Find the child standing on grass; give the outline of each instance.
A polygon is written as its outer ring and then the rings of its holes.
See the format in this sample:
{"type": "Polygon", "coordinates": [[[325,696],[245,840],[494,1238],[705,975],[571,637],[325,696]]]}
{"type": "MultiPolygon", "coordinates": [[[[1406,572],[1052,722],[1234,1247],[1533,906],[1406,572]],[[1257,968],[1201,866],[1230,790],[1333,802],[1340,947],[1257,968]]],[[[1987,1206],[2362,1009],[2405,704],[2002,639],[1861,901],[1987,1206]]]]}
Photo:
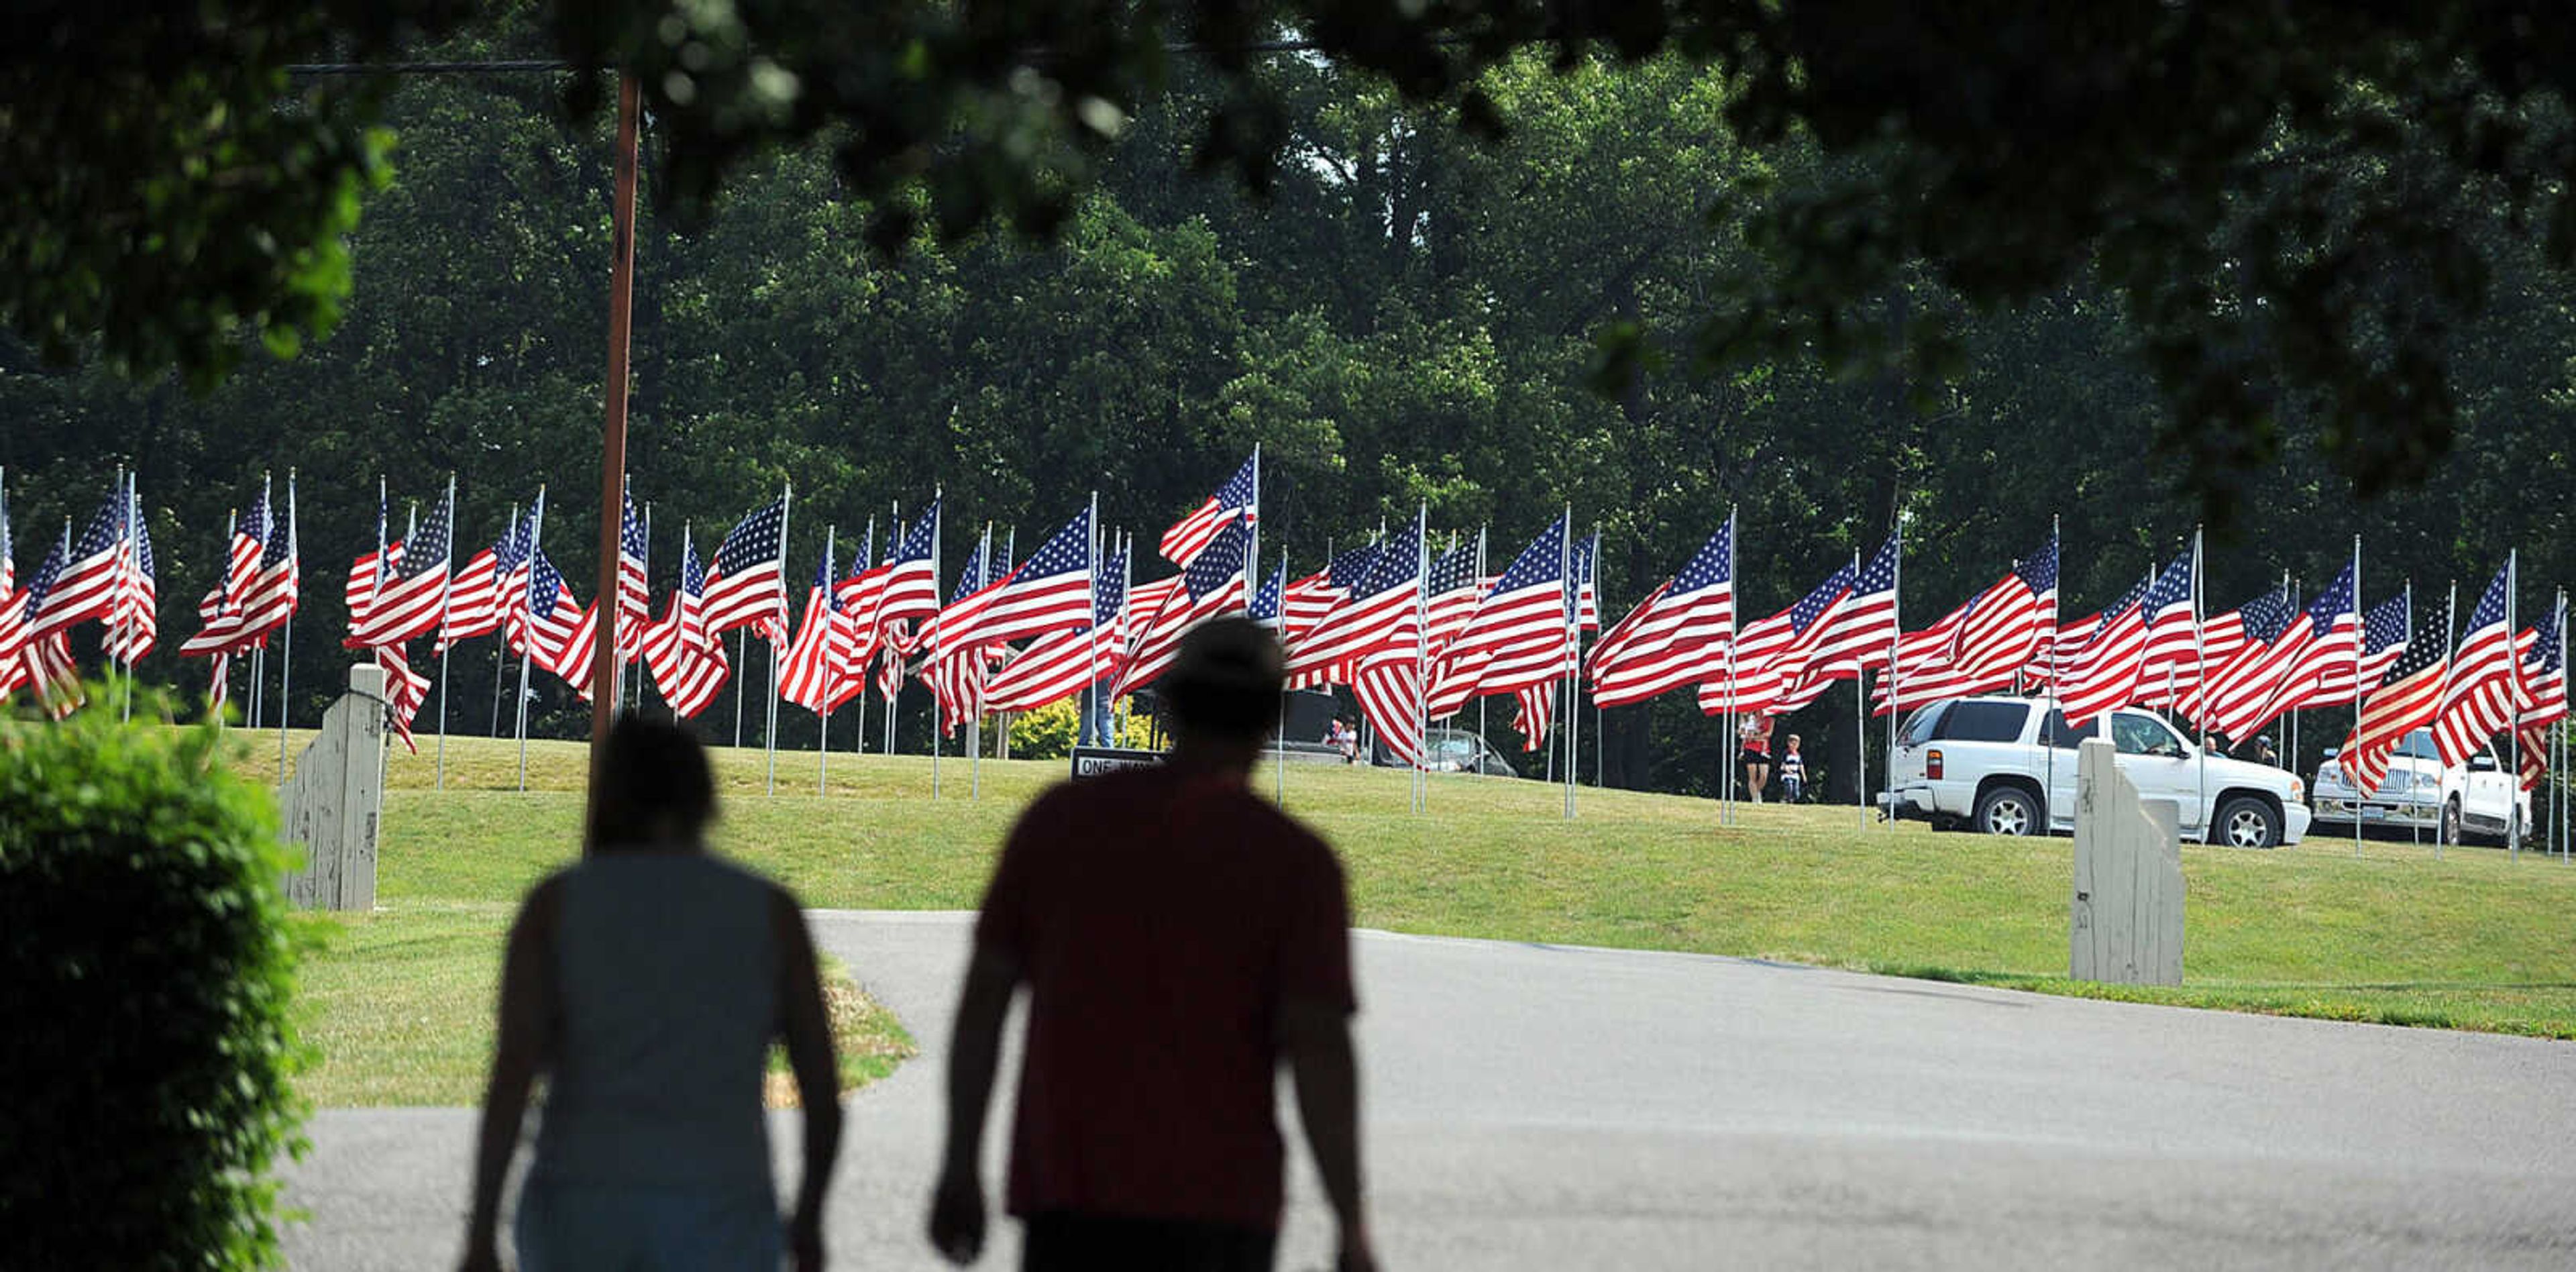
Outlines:
{"type": "Polygon", "coordinates": [[[1801,801],[1806,773],[1798,735],[1790,734],[1785,737],[1784,750],[1778,762],[1780,786],[1784,802],[1795,803],[1801,801]]]}

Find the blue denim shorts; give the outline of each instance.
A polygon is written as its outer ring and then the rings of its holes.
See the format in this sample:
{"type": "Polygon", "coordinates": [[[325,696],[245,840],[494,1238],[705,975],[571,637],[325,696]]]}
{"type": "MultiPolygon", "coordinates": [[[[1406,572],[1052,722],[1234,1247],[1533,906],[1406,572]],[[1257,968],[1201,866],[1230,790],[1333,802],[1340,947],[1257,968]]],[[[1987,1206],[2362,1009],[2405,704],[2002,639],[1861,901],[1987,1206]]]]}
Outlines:
{"type": "Polygon", "coordinates": [[[532,1179],[522,1193],[514,1229],[520,1269],[532,1272],[779,1272],[784,1254],[784,1233],[775,1198],[768,1190],[574,1184],[532,1179]]]}

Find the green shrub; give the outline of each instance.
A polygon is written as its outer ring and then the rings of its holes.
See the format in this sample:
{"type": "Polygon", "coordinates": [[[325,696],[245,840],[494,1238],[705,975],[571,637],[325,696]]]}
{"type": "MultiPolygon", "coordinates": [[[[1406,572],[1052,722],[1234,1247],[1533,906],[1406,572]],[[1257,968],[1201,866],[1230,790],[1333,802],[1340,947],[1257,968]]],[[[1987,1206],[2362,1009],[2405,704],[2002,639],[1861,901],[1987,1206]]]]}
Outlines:
{"type": "Polygon", "coordinates": [[[239,1269],[279,1265],[274,1168],[282,1151],[301,1151],[300,1106],[289,1081],[303,1059],[291,1022],[292,962],[281,876],[290,859],[276,841],[273,797],[219,763],[220,736],[212,727],[120,726],[110,712],[93,708],[59,725],[0,724],[0,1076],[0,1268],[239,1269]]]}
{"type": "Polygon", "coordinates": [[[1068,757],[1077,736],[1079,714],[1074,700],[1069,698],[1033,710],[1015,714],[1010,723],[1011,754],[1014,759],[1045,760],[1068,757]]]}

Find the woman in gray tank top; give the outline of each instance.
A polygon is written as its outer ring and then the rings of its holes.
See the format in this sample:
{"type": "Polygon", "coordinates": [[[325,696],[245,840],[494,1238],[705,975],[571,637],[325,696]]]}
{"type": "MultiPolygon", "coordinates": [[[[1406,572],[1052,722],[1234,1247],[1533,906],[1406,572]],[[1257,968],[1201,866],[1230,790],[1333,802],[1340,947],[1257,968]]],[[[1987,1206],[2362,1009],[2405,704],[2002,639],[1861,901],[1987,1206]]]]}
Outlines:
{"type": "Polygon", "coordinates": [[[514,1234],[522,1272],[777,1269],[788,1251],[800,1272],[822,1268],[820,1212],[840,1134],[837,1071],[813,950],[796,900],[782,888],[705,852],[700,833],[716,811],[707,758],[693,737],[675,727],[627,718],[615,725],[596,764],[586,857],[531,891],[509,936],[500,1000],[498,1037],[480,1134],[464,1268],[497,1269],[498,1201],[535,1078],[547,1079],[535,1151],[520,1198],[514,1234]],[[804,1168],[797,1200],[783,1234],[772,1177],[762,1092],[768,1044],[785,1040],[804,1110],[804,1168]]]}

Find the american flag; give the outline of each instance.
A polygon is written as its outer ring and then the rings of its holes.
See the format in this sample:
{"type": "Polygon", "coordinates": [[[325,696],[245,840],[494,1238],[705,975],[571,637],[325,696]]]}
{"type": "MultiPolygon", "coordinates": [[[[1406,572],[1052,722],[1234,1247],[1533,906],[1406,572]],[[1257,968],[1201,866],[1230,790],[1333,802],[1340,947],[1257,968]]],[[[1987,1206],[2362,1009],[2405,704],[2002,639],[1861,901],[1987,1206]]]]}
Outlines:
{"type": "Polygon", "coordinates": [[[851,563],[849,575],[834,583],[834,590],[849,637],[837,683],[831,693],[831,703],[836,708],[864,691],[870,668],[883,641],[878,617],[891,567],[874,564],[875,521],[871,518],[866,534],[851,563]]]}
{"type": "Polygon", "coordinates": [[[1898,639],[1897,575],[1902,550],[1901,532],[1891,536],[1854,577],[1853,587],[1844,602],[1829,617],[1794,691],[1785,694],[1777,711],[1784,713],[1812,702],[1832,680],[1856,679],[1868,669],[1885,666],[1898,639]]]}
{"type": "Polygon", "coordinates": [[[1441,657],[1472,616],[1485,590],[1496,580],[1478,576],[1475,544],[1454,545],[1433,562],[1425,590],[1425,645],[1432,660],[1441,657]]]}
{"type": "Polygon", "coordinates": [[[775,646],[786,641],[786,599],[784,587],[783,534],[787,510],[787,495],[744,518],[722,541],[707,575],[705,607],[707,629],[712,636],[744,626],[754,627],[775,646]]]}
{"type": "MultiPolygon", "coordinates": [[[[237,589],[247,574],[228,565],[218,573],[215,586],[199,601],[200,630],[183,642],[178,652],[182,658],[203,657],[210,659],[209,703],[218,712],[228,699],[228,675],[230,654],[241,641],[241,612],[237,589]]],[[[6,681],[6,666],[13,662],[5,632],[0,632],[0,681],[6,681]]],[[[0,577],[0,624],[6,624],[14,607],[6,606],[7,585],[5,577],[0,577]]],[[[0,575],[5,575],[6,543],[5,514],[0,514],[0,575]]],[[[228,550],[242,539],[237,518],[225,533],[228,550]]],[[[255,548],[250,555],[255,569],[257,552],[255,548]]]]}
{"type": "Polygon", "coordinates": [[[2140,657],[2138,685],[2129,702],[2151,706],[2168,706],[2178,702],[2185,691],[2195,686],[2204,661],[2200,655],[2200,630],[2194,586],[2196,549],[2186,549],[2178,566],[2184,571],[2182,593],[2178,598],[2167,595],[2161,610],[2150,604],[2142,611],[2147,625],[2146,641],[2140,657]]]}
{"type": "Polygon", "coordinates": [[[644,519],[638,516],[630,489],[622,494],[621,522],[618,551],[614,638],[615,652],[621,669],[640,655],[651,620],[649,590],[649,533],[644,519]]]}
{"type": "Polygon", "coordinates": [[[1735,620],[1732,563],[1734,520],[1731,515],[1673,578],[1658,588],[1600,640],[1591,657],[1592,698],[1602,706],[1626,705],[1693,684],[1722,678],[1735,620]]]}
{"type": "Polygon", "coordinates": [[[1247,525],[1259,524],[1257,497],[1258,475],[1258,451],[1208,499],[1165,532],[1159,543],[1160,554],[1177,567],[1186,567],[1217,535],[1238,518],[1247,525]]]}
{"type": "Polygon", "coordinates": [[[979,546],[962,568],[950,601],[932,621],[926,642],[931,652],[921,673],[937,703],[941,733],[950,733],[971,720],[978,691],[988,668],[981,646],[962,645],[944,638],[943,630],[966,619],[979,594],[986,590],[990,564],[994,561],[991,529],[988,523],[979,546]]]}
{"type": "Polygon", "coordinates": [[[1250,620],[1276,631],[1282,626],[1283,593],[1286,587],[1286,565],[1283,560],[1275,565],[1270,575],[1254,591],[1247,605],[1246,615],[1250,620]]]}
{"type": "Polygon", "coordinates": [[[1935,701],[2010,686],[2048,657],[2043,636],[2052,635],[2057,583],[2057,542],[2053,535],[1998,580],[1929,627],[1900,637],[1896,675],[1884,678],[1872,697],[1881,714],[1891,709],[1909,710],[1935,701]]]}
{"type": "Polygon", "coordinates": [[[387,677],[387,714],[399,738],[410,753],[417,754],[412,727],[418,711],[426,700],[431,683],[428,678],[412,669],[400,645],[396,643],[374,648],[373,655],[387,677]]]}
{"type": "Polygon", "coordinates": [[[1347,592],[1358,585],[1376,563],[1380,547],[1379,539],[1350,548],[1333,555],[1327,564],[1326,578],[1330,587],[1339,592],[1347,592]]]}
{"type": "Polygon", "coordinates": [[[2402,593],[2373,606],[2364,618],[2357,688],[2348,700],[2357,701],[2360,695],[2377,686],[2403,650],[2411,633],[2411,593],[2402,593]]]}
{"type": "Polygon", "coordinates": [[[2289,710],[2328,705],[2348,705],[2355,699],[2356,661],[2360,653],[2361,636],[2353,567],[2348,565],[2308,608],[2306,643],[2284,673],[2267,717],[2255,727],[2289,710]]]}
{"type": "Polygon", "coordinates": [[[1206,543],[1180,575],[1181,587],[1169,593],[1136,635],[1112,697],[1121,697],[1151,682],[1169,668],[1187,631],[1203,622],[1243,608],[1246,598],[1243,569],[1250,544],[1250,523],[1238,517],[1206,543]]]}
{"type": "Polygon", "coordinates": [[[120,481],[70,548],[27,621],[27,638],[33,640],[65,632],[72,626],[91,619],[107,621],[126,577],[127,498],[120,481]]]}
{"type": "Polygon", "coordinates": [[[568,585],[540,547],[532,549],[527,614],[528,646],[534,661],[581,690],[586,690],[590,650],[579,645],[575,636],[583,617],[583,609],[573,598],[568,585]]]}
{"type": "MultiPolygon", "coordinates": [[[[570,631],[560,650],[556,674],[575,690],[576,696],[585,703],[592,701],[600,619],[599,601],[595,599],[587,605],[579,607],[570,631]]],[[[569,599],[569,587],[563,593],[569,599]]]]}
{"type": "Polygon", "coordinates": [[[1291,676],[1330,668],[1332,678],[1355,680],[1362,659],[1394,649],[1415,650],[1420,639],[1423,546],[1418,527],[1409,526],[1380,545],[1367,570],[1291,653],[1289,671],[1291,676]]]}
{"type": "Polygon", "coordinates": [[[227,544],[227,574],[230,594],[237,600],[246,599],[255,581],[267,542],[276,529],[265,481],[249,511],[235,522],[227,544]]]}
{"type": "Polygon", "coordinates": [[[5,699],[25,677],[23,654],[25,644],[23,600],[14,587],[14,556],[4,483],[0,483],[0,699],[5,699]]]}
{"type": "Polygon", "coordinates": [[[495,632],[502,627],[504,611],[504,581],[522,571],[528,544],[528,522],[520,517],[515,506],[502,537],[488,548],[476,553],[454,576],[436,647],[443,650],[462,640],[495,632]]]}
{"type": "Polygon", "coordinates": [[[1516,707],[1511,727],[1523,736],[1524,753],[1534,753],[1542,747],[1552,726],[1559,685],[1556,681],[1525,687],[1514,694],[1516,707]]]}
{"type": "Polygon", "coordinates": [[[127,493],[130,538],[128,555],[123,563],[117,596],[109,615],[105,652],[112,658],[129,666],[150,653],[157,643],[157,566],[146,521],[141,515],[133,478],[129,478],[127,493]]]}
{"type": "Polygon", "coordinates": [[[1575,545],[1571,567],[1578,584],[1574,615],[1579,630],[1583,632],[1598,632],[1602,626],[1597,584],[1600,532],[1596,531],[1575,545]]]}
{"type": "Polygon", "coordinates": [[[1121,647],[1117,632],[1125,597],[1126,555],[1122,552],[1103,562],[1094,590],[1092,623],[1088,629],[1062,629],[1039,639],[993,676],[986,688],[986,705],[1000,711],[1031,711],[1079,692],[1098,679],[1107,680],[1115,676],[1121,647]]]}
{"type": "Polygon", "coordinates": [[[2215,696],[2210,730],[2237,739],[2251,736],[2299,703],[2299,697],[2325,669],[2337,662],[2344,664],[2346,678],[2357,647],[2354,570],[2349,565],[2295,617],[2288,628],[2269,645],[2263,658],[2250,665],[2240,678],[2224,683],[2215,696]]]}
{"type": "Polygon", "coordinates": [[[2340,747],[2338,762],[2359,790],[2375,794],[2387,777],[2394,748],[2406,735],[2431,723],[2440,707],[2443,684],[2447,675],[2452,603],[2448,596],[2406,642],[2402,653],[2387,672],[2383,683],[2364,697],[2357,726],[2340,747]]]}
{"type": "Polygon", "coordinates": [[[28,632],[22,639],[20,680],[31,685],[50,717],[61,720],[86,701],[76,664],[70,652],[67,632],[55,631],[39,635],[33,631],[35,615],[43,612],[47,599],[61,580],[74,551],[68,528],[33,573],[23,594],[22,625],[28,632]]]}
{"type": "MultiPolygon", "coordinates": [[[[286,517],[282,529],[272,515],[267,520],[265,542],[254,578],[242,601],[244,613],[243,633],[246,640],[264,640],[265,634],[284,625],[300,606],[300,568],[297,535],[294,477],[290,474],[286,517]]],[[[267,503],[264,490],[262,502],[267,503]]]]}
{"type": "Polygon", "coordinates": [[[2469,617],[2452,664],[2452,672],[2433,731],[2445,765],[2462,765],[2510,721],[2512,698],[2518,690],[2517,647],[2507,620],[2511,607],[2514,567],[2510,560],[2494,579],[2469,617]]]}
{"type": "Polygon", "coordinates": [[[787,701],[821,715],[831,704],[831,695],[837,690],[847,650],[847,626],[833,582],[833,554],[828,548],[815,570],[802,618],[781,667],[781,696],[787,701]]]}
{"type": "Polygon", "coordinates": [[[1806,664],[1827,629],[1830,617],[1847,599],[1856,571],[1845,564],[1789,608],[1745,626],[1735,638],[1731,659],[1718,675],[1700,683],[1696,701],[1704,713],[1777,714],[1788,688],[1803,678],[1806,664]]]}
{"type": "MultiPolygon", "coordinates": [[[[1401,571],[1410,583],[1403,594],[1411,603],[1382,643],[1357,655],[1352,685],[1355,698],[1378,743],[1410,766],[1419,767],[1426,761],[1424,726],[1427,707],[1425,695],[1428,649],[1422,617],[1427,579],[1426,511],[1409,536],[1399,536],[1380,557],[1380,568],[1394,574],[1392,557],[1410,542],[1412,558],[1401,571]]],[[[1563,623],[1570,615],[1561,602],[1558,622],[1563,623]]]]}
{"type": "Polygon", "coordinates": [[[908,530],[894,537],[889,550],[876,624],[890,650],[905,655],[919,648],[916,630],[940,611],[936,574],[942,499],[936,497],[908,530]]]}
{"type": "Polygon", "coordinates": [[[693,718],[716,697],[729,676],[729,665],[720,642],[707,631],[702,617],[706,579],[689,531],[685,528],[678,583],[665,615],[650,632],[644,652],[658,692],[679,718],[693,718]]]}
{"type": "Polygon", "coordinates": [[[2566,616],[2565,596],[2561,595],[2551,620],[2536,633],[2536,639],[2523,660],[2522,671],[2527,694],[2517,721],[2521,783],[2524,790],[2535,789],[2548,775],[2547,731],[2569,715],[2563,642],[2566,616]]]}
{"type": "Polygon", "coordinates": [[[373,604],[376,589],[389,561],[400,561],[401,543],[388,541],[388,519],[385,489],[380,479],[378,521],[374,546],[354,559],[344,581],[344,609],[349,625],[349,634],[343,641],[344,648],[361,649],[367,646],[359,638],[373,604]]]}
{"type": "Polygon", "coordinates": [[[2187,605],[2190,583],[2188,561],[2178,561],[2179,571],[2170,568],[2140,586],[2118,606],[2104,612],[2094,633],[2072,660],[2058,694],[2062,714],[2068,722],[2080,728],[2104,712],[2124,706],[2134,699],[2150,630],[2150,616],[2170,611],[2178,600],[2187,605]]]}
{"type": "Polygon", "coordinates": [[[2230,687],[2257,676],[2273,645],[2279,641],[2302,612],[2292,601],[2285,584],[2257,596],[2239,608],[2211,621],[2207,668],[2198,686],[2184,695],[2180,705],[2182,713],[2204,730],[2211,730],[2222,702],[2234,697],[2230,687]]]}
{"type": "Polygon", "coordinates": [[[983,594],[963,624],[942,636],[960,645],[994,644],[1040,636],[1060,629],[1086,626],[1090,621],[1093,516],[1088,507],[1049,538],[1032,556],[983,594]]]}
{"type": "Polygon", "coordinates": [[[1524,549],[1480,599],[1475,611],[1449,642],[1432,674],[1428,702],[1430,719],[1449,719],[1475,695],[1513,694],[1531,686],[1550,682],[1569,674],[1574,646],[1568,620],[1569,573],[1573,557],[1568,515],[1562,514],[1524,549]]]}
{"type": "Polygon", "coordinates": [[[398,644],[433,631],[439,624],[447,600],[452,543],[453,488],[432,510],[427,521],[411,530],[393,552],[391,562],[380,565],[362,617],[353,610],[352,646],[370,648],[398,644]]]}

